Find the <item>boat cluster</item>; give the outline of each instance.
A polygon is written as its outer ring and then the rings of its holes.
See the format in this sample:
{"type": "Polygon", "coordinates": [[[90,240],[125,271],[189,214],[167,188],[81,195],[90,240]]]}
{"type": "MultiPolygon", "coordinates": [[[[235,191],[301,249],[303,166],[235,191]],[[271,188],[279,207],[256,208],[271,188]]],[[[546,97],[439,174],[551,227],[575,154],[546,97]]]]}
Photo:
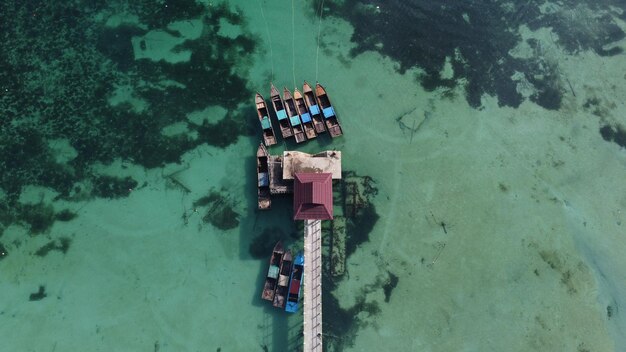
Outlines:
{"type": "MultiPolygon", "coordinates": [[[[317,83],[314,91],[305,80],[302,93],[296,88],[293,93],[288,89],[284,87],[282,96],[276,87],[271,83],[270,99],[283,139],[294,137],[298,144],[310,139],[316,138],[318,134],[328,131],[332,138],[340,137],[343,133],[334,109],[324,87],[317,83]]],[[[276,145],[277,140],[266,103],[262,95],[257,93],[255,99],[257,112],[263,133],[263,139],[266,146],[276,145]]]]}
{"type": "Polygon", "coordinates": [[[304,278],[304,257],[302,253],[298,253],[294,259],[290,250],[285,251],[280,240],[275,246],[270,260],[269,267],[262,294],[262,299],[271,301],[274,307],[293,313],[297,312],[298,308],[302,282],[304,278]]]}

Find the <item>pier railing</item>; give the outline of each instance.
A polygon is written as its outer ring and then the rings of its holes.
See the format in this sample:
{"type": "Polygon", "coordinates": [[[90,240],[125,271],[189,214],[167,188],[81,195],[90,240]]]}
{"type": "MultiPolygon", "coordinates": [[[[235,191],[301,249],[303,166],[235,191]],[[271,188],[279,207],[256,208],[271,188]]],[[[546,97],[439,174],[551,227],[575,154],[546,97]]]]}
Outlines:
{"type": "Polygon", "coordinates": [[[304,338],[304,352],[315,351],[322,351],[322,249],[321,226],[321,220],[305,220],[304,233],[304,259],[305,263],[304,268],[304,338]]]}

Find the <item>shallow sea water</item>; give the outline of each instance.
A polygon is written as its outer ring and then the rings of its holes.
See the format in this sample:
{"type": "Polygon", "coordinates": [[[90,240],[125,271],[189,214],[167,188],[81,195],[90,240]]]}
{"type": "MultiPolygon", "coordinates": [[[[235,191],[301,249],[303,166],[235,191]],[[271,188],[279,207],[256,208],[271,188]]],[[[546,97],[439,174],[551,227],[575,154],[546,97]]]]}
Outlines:
{"type": "Polygon", "coordinates": [[[0,50],[0,163],[3,175],[0,179],[0,336],[5,351],[301,351],[302,314],[286,315],[259,299],[273,240],[278,237],[295,250],[302,247],[301,228],[293,222],[290,198],[274,200],[271,212],[256,211],[255,151],[261,138],[252,100],[256,90],[268,98],[270,81],[280,88],[318,81],[327,87],[345,134],[334,141],[324,135],[298,146],[292,140],[271,148],[269,152],[342,150],[343,170],[370,177],[375,191],[369,199],[371,205],[350,230],[346,275],[336,279],[324,272],[324,343],[327,351],[622,351],[626,349],[626,227],[626,83],[626,4],[619,0],[595,2],[471,2],[460,5],[420,1],[325,1],[320,22],[319,1],[240,0],[225,2],[112,2],[108,5],[1,2],[0,29],[6,34],[0,50]],[[257,238],[265,231],[276,237],[261,247],[257,238]]]}

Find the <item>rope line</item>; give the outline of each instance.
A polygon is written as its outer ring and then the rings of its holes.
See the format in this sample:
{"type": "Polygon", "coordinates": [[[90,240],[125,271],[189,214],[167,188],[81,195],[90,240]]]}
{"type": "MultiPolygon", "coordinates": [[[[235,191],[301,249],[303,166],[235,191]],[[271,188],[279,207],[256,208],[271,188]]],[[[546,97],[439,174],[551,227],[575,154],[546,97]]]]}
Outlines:
{"type": "Polygon", "coordinates": [[[270,52],[271,70],[271,83],[274,79],[274,71],[273,52],[271,38],[269,28],[264,12],[262,2],[262,0],[259,0],[259,5],[261,10],[261,14],[265,25],[269,46],[270,52]]]}
{"type": "Polygon", "coordinates": [[[324,0],[322,0],[320,6],[319,14],[318,33],[317,45],[316,54],[316,72],[315,77],[316,83],[318,82],[319,62],[319,51],[321,35],[321,26],[323,15],[324,4],[324,0]]]}
{"type": "Polygon", "coordinates": [[[292,66],[293,80],[293,84],[294,88],[296,87],[295,62],[295,15],[294,0],[292,0],[292,66]]]}

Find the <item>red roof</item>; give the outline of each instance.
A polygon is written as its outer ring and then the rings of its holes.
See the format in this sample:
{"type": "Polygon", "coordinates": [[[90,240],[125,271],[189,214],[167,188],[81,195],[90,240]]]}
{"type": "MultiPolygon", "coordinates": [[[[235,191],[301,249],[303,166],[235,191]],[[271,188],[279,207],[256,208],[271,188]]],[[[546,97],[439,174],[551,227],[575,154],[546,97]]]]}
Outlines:
{"type": "Polygon", "coordinates": [[[332,181],[332,173],[296,173],[294,180],[294,220],[328,220],[333,219],[333,204],[332,181]]]}

